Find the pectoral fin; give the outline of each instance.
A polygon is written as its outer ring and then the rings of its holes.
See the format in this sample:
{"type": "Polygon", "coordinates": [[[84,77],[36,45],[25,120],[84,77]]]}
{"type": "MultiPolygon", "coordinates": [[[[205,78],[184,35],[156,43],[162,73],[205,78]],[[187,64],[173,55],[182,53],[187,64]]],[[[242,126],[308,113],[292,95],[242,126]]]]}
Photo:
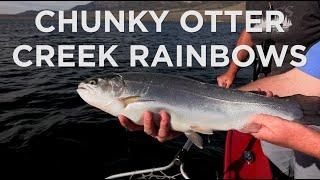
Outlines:
{"type": "Polygon", "coordinates": [[[186,137],[191,140],[193,144],[195,144],[198,148],[203,149],[203,140],[201,136],[195,132],[191,131],[186,131],[188,132],[185,132],[186,137]]]}
{"type": "Polygon", "coordinates": [[[190,129],[195,132],[202,133],[200,134],[212,135],[213,133],[212,129],[208,129],[198,126],[191,126],[190,129]]]}
{"type": "Polygon", "coordinates": [[[120,100],[125,106],[125,107],[130,104],[137,102],[146,102],[155,101],[153,100],[143,99],[139,96],[128,96],[130,97],[125,97],[120,99],[120,100]]]}
{"type": "Polygon", "coordinates": [[[140,97],[141,96],[128,96],[130,97],[121,98],[120,101],[126,106],[129,104],[139,101],[140,97]]]}

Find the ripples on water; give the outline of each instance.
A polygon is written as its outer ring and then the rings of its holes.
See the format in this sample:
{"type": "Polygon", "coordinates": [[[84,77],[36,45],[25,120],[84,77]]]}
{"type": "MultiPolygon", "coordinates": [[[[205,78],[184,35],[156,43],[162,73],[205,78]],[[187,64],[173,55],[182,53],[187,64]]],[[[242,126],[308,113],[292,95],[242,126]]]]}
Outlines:
{"type": "MultiPolygon", "coordinates": [[[[112,173],[135,168],[150,167],[167,163],[171,160],[184,141],[184,137],[167,143],[161,144],[139,132],[126,132],[118,123],[114,118],[88,105],[80,99],[75,90],[79,82],[85,78],[98,74],[104,74],[112,72],[140,71],[155,72],[192,76],[214,83],[217,75],[225,71],[225,68],[169,68],[162,66],[155,68],[129,68],[129,44],[142,44],[148,46],[152,56],[160,44],[165,44],[170,55],[175,58],[176,44],[186,45],[190,44],[196,47],[200,45],[223,44],[228,46],[230,50],[234,47],[238,34],[229,33],[229,25],[220,23],[217,34],[210,33],[210,25],[206,24],[200,32],[191,34],[183,32],[177,23],[165,23],[161,34],[154,32],[154,24],[147,24],[147,28],[152,30],[148,33],[109,33],[99,32],[91,34],[83,32],[73,33],[61,33],[55,32],[47,34],[38,32],[32,21],[13,20],[0,20],[0,117],[0,176],[18,177],[57,178],[63,177],[97,179],[112,173]],[[60,44],[90,44],[94,45],[103,44],[107,47],[116,44],[120,45],[113,54],[120,67],[116,68],[107,67],[101,68],[79,68],[37,67],[33,65],[27,68],[21,68],[13,63],[12,54],[14,48],[22,44],[27,44],[33,47],[38,44],[47,44],[55,47],[60,44]]],[[[208,140],[206,151],[192,150],[192,171],[200,172],[203,177],[214,168],[222,169],[221,163],[224,143],[224,133],[217,133],[208,140]]],[[[239,75],[236,86],[250,82],[250,70],[242,70],[239,75]]],[[[34,51],[20,58],[35,60],[34,51]]],[[[53,61],[57,63],[57,55],[53,61]]]]}

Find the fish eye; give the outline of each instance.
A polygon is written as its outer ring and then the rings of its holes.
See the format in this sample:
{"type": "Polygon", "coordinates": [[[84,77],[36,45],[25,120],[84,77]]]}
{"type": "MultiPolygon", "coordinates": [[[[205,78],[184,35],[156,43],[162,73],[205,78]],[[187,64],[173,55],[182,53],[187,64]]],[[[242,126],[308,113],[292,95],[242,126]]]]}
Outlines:
{"type": "Polygon", "coordinates": [[[88,83],[92,85],[97,85],[97,81],[95,80],[90,80],[88,83]]]}

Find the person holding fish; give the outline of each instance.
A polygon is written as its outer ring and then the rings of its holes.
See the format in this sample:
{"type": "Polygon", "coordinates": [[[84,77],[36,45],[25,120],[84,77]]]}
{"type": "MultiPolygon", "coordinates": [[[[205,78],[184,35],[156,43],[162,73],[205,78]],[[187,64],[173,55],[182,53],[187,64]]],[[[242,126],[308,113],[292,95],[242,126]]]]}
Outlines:
{"type": "MultiPolygon", "coordinates": [[[[250,133],[250,127],[248,133],[249,133],[256,138],[266,142],[261,143],[267,148],[263,150],[265,154],[270,153],[269,159],[270,158],[276,162],[284,159],[280,156],[274,156],[274,150],[282,151],[286,150],[288,154],[285,155],[289,162],[296,157],[312,159],[315,164],[309,169],[302,167],[305,162],[301,160],[295,164],[294,175],[295,177],[311,177],[310,174],[305,176],[306,171],[312,174],[312,177],[318,177],[320,172],[318,168],[320,160],[320,127],[318,130],[316,126],[310,127],[275,116],[263,114],[258,114],[250,117],[250,122],[256,125],[253,127],[259,127],[258,129],[254,128],[250,133]],[[273,144],[266,144],[267,141],[273,144]]],[[[302,68],[293,69],[283,74],[267,77],[239,88],[242,91],[249,91],[266,90],[266,95],[270,97],[274,95],[280,96],[290,96],[296,94],[301,94],[308,96],[320,97],[320,41],[310,49],[307,54],[308,64],[302,68]]],[[[174,138],[181,134],[180,132],[170,131],[170,114],[164,111],[160,111],[158,115],[147,111],[143,114],[143,126],[136,125],[123,115],[118,116],[121,125],[132,131],[144,130],[145,133],[163,142],[174,138]],[[154,118],[157,116],[161,117],[159,126],[155,125],[154,118]]],[[[320,101],[319,100],[313,105],[320,110],[320,101]]]]}
{"type": "MultiPolygon", "coordinates": [[[[320,23],[319,19],[320,5],[320,1],[296,2],[291,2],[285,3],[278,1],[266,1],[264,2],[247,2],[247,9],[254,10],[261,10],[264,6],[270,10],[274,9],[281,11],[285,14],[285,20],[283,24],[285,31],[284,33],[273,32],[268,34],[252,33],[247,33],[244,31],[238,42],[250,45],[255,44],[262,44],[267,49],[269,45],[273,45],[280,46],[284,44],[301,44],[310,49],[307,55],[308,63],[305,67],[301,69],[294,68],[287,62],[293,58],[287,55],[282,67],[276,67],[274,63],[265,68],[261,66],[261,63],[257,62],[253,69],[253,81],[271,74],[271,77],[257,81],[241,88],[243,90],[252,90],[252,88],[260,88],[264,90],[270,90],[280,96],[288,96],[296,94],[302,94],[310,96],[320,96],[319,85],[318,81],[313,78],[308,78],[309,76],[303,73],[312,74],[316,77],[320,77],[315,75],[320,69],[316,63],[311,64],[311,62],[319,62],[319,57],[317,45],[313,45],[320,39],[320,23]]],[[[285,175],[296,178],[320,178],[320,161],[293,150],[283,148],[261,141],[263,152],[276,167],[285,175]]],[[[229,68],[227,72],[217,77],[218,86],[229,88],[233,82],[239,69],[234,64],[230,64],[229,68]]],[[[228,135],[234,139],[245,136],[245,135],[232,130],[228,135]]],[[[246,56],[245,52],[240,55],[240,59],[245,60],[246,56]]],[[[313,147],[306,145],[305,149],[313,147]]],[[[296,138],[289,138],[294,140],[296,138]]],[[[264,122],[270,122],[266,120],[264,122]]]]}
{"type": "MultiPolygon", "coordinates": [[[[266,155],[271,154],[267,156],[276,162],[283,159],[278,156],[272,156],[274,150],[287,151],[289,158],[298,157],[311,156],[315,157],[314,161],[315,163],[319,162],[320,156],[320,133],[317,129],[317,127],[309,127],[275,116],[263,114],[258,114],[250,118],[250,122],[259,128],[255,128],[252,132],[248,131],[252,136],[279,146],[276,146],[263,142],[264,151],[266,155]],[[287,147],[283,150],[280,146],[287,147]],[[294,152],[296,156],[292,156],[294,152]],[[297,151],[290,150],[292,149],[297,151]]],[[[259,88],[267,91],[266,96],[274,96],[270,91],[279,96],[290,96],[296,94],[302,94],[308,96],[320,97],[319,91],[320,87],[320,53],[320,41],[310,49],[307,54],[307,65],[298,69],[293,69],[283,74],[267,77],[249,84],[238,89],[242,91],[259,90],[259,88]]],[[[119,115],[119,120],[122,125],[132,131],[143,130],[147,134],[156,138],[161,142],[177,137],[181,133],[170,130],[170,116],[166,111],[161,111],[158,115],[150,112],[144,112],[143,119],[143,126],[136,125],[123,115],[119,115]],[[155,125],[154,118],[159,115],[160,122],[159,126],[155,125]]],[[[301,172],[297,170],[306,171],[304,167],[298,168],[298,163],[295,164],[295,177],[297,177],[299,172],[301,172]]],[[[314,106],[319,109],[319,101],[315,101],[314,106]]],[[[314,172],[316,167],[312,167],[311,172],[314,172]]],[[[314,173],[315,177],[320,174],[314,173]]],[[[306,173],[300,173],[300,176],[306,173]]]]}
{"type": "MultiPolygon", "coordinates": [[[[242,32],[237,44],[239,45],[243,44],[251,46],[254,44],[263,44],[267,46],[271,44],[302,44],[309,48],[307,55],[307,63],[305,67],[292,69],[286,61],[280,69],[272,64],[267,68],[261,68],[258,61],[255,71],[253,79],[261,79],[239,88],[240,91],[265,91],[267,96],[271,96],[275,95],[281,97],[299,94],[306,96],[311,96],[320,97],[320,41],[320,29],[319,14],[320,6],[318,1],[302,2],[297,2],[265,1],[263,2],[247,2],[247,9],[253,10],[260,9],[272,10],[274,8],[281,11],[286,15],[287,19],[286,33],[282,33],[283,37],[272,39],[270,35],[250,33],[242,32]],[[261,74],[270,76],[262,78],[261,74]]],[[[246,132],[252,136],[233,131],[229,131],[228,136],[234,139],[238,138],[243,140],[241,146],[246,147],[249,141],[255,140],[251,136],[261,140],[261,146],[259,141],[255,141],[254,146],[260,148],[270,161],[270,166],[273,165],[279,170],[282,175],[298,178],[320,178],[320,128],[317,126],[308,126],[279,117],[265,114],[258,114],[250,117],[250,122],[257,127],[246,132]]],[[[139,126],[133,123],[123,115],[119,115],[119,120],[122,126],[132,131],[143,130],[147,134],[162,142],[175,138],[181,133],[170,130],[170,114],[164,111],[160,111],[160,113],[156,114],[149,112],[144,112],[143,121],[143,126],[139,126]],[[160,122],[157,126],[154,121],[155,116],[160,116],[160,122]]],[[[217,78],[218,85],[225,88],[229,88],[232,84],[239,69],[234,63],[231,63],[227,72],[217,78]]],[[[273,171],[270,176],[262,176],[265,175],[252,176],[247,174],[241,178],[270,178],[274,177],[274,169],[268,168],[273,171]]],[[[246,52],[240,52],[238,55],[239,59],[245,60],[247,56],[246,52]]],[[[238,168],[241,169],[248,169],[253,168],[249,166],[238,168]]],[[[224,178],[236,178],[232,174],[224,178]]],[[[320,104],[315,103],[314,106],[319,108],[320,104]]],[[[256,157],[257,161],[264,158],[262,157],[256,157]]],[[[231,152],[233,145],[227,143],[231,148],[231,152]]],[[[269,166],[268,162],[262,165],[269,166]]],[[[288,56],[287,61],[293,57],[288,56]]],[[[273,37],[279,37],[276,33],[273,37]]],[[[261,169],[269,169],[265,167],[261,169]]]]}

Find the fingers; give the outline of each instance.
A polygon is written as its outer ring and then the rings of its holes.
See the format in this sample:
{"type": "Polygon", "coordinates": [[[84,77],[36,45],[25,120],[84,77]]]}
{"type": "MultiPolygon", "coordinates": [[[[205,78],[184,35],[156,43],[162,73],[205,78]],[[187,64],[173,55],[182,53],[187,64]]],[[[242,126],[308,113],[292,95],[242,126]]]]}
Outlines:
{"type": "Polygon", "coordinates": [[[180,135],[181,133],[173,131],[171,131],[170,122],[170,116],[167,112],[163,111],[160,111],[159,114],[155,114],[151,112],[146,111],[143,115],[143,127],[137,125],[132,122],[127,118],[121,114],[118,118],[121,125],[131,131],[145,130],[144,131],[145,133],[157,139],[158,141],[163,142],[167,140],[169,140],[180,135]],[[159,122],[159,125],[158,125],[154,122],[159,122]]]}
{"type": "Polygon", "coordinates": [[[282,118],[275,116],[263,114],[259,114],[259,115],[252,116],[250,119],[250,122],[259,124],[263,126],[268,127],[272,129],[274,127],[280,126],[284,126],[285,123],[289,121],[282,118]]]}
{"type": "Polygon", "coordinates": [[[268,141],[272,136],[273,133],[272,132],[266,123],[268,123],[270,116],[262,114],[258,115],[256,115],[250,118],[250,124],[255,124],[256,126],[260,126],[258,130],[256,131],[249,132],[251,135],[260,140],[264,140],[268,141]]]}
{"type": "Polygon", "coordinates": [[[231,84],[231,82],[230,81],[226,81],[225,84],[224,88],[225,87],[226,88],[230,88],[231,84]]]}
{"type": "Polygon", "coordinates": [[[118,118],[121,125],[130,131],[138,131],[143,129],[143,127],[141,126],[139,126],[130,121],[129,119],[122,115],[121,114],[118,118]]]}
{"type": "Polygon", "coordinates": [[[266,96],[269,97],[273,97],[274,96],[272,92],[267,90],[266,92],[266,96]]]}
{"type": "Polygon", "coordinates": [[[227,83],[225,81],[223,82],[221,87],[226,88],[227,87],[227,83]]]}
{"type": "Polygon", "coordinates": [[[266,141],[271,142],[271,141],[276,139],[274,132],[269,128],[264,126],[262,126],[259,130],[258,132],[250,133],[251,135],[260,140],[262,140],[266,141]]]}
{"type": "Polygon", "coordinates": [[[261,88],[257,88],[259,89],[257,91],[261,93],[261,95],[264,95],[268,97],[273,97],[274,96],[272,91],[267,90],[263,91],[262,92],[261,88]]]}
{"type": "Polygon", "coordinates": [[[262,127],[262,126],[263,125],[252,122],[250,122],[246,124],[240,129],[241,132],[248,133],[256,133],[260,131],[262,127]]]}
{"type": "Polygon", "coordinates": [[[274,97],[274,95],[272,91],[266,90],[264,91],[259,88],[255,91],[249,91],[251,92],[262,95],[269,97],[274,97]]]}
{"type": "Polygon", "coordinates": [[[147,112],[144,112],[143,120],[144,124],[144,132],[149,135],[153,137],[156,137],[158,132],[155,127],[154,120],[153,122],[152,116],[153,116],[151,112],[145,111],[147,112]]]}
{"type": "Polygon", "coordinates": [[[265,138],[264,134],[267,134],[263,132],[261,132],[262,130],[261,128],[260,132],[253,133],[249,133],[257,139],[261,140],[265,140],[265,138]]]}
{"type": "Polygon", "coordinates": [[[228,88],[232,85],[231,84],[230,82],[228,83],[227,81],[220,78],[218,78],[217,81],[219,87],[228,88]]]}
{"type": "Polygon", "coordinates": [[[217,78],[217,83],[219,87],[228,88],[232,85],[233,79],[233,78],[229,76],[231,75],[224,74],[218,77],[217,78]]]}
{"type": "Polygon", "coordinates": [[[217,81],[219,87],[223,87],[224,81],[223,82],[220,76],[219,78],[218,76],[217,81]]]}
{"type": "Polygon", "coordinates": [[[250,123],[252,123],[261,124],[261,126],[266,119],[267,119],[268,115],[260,114],[256,115],[255,115],[250,118],[250,123]]]}
{"type": "Polygon", "coordinates": [[[163,142],[170,136],[169,131],[170,133],[170,118],[169,114],[164,111],[160,111],[159,115],[160,115],[161,118],[160,125],[157,137],[158,141],[163,142]]]}

